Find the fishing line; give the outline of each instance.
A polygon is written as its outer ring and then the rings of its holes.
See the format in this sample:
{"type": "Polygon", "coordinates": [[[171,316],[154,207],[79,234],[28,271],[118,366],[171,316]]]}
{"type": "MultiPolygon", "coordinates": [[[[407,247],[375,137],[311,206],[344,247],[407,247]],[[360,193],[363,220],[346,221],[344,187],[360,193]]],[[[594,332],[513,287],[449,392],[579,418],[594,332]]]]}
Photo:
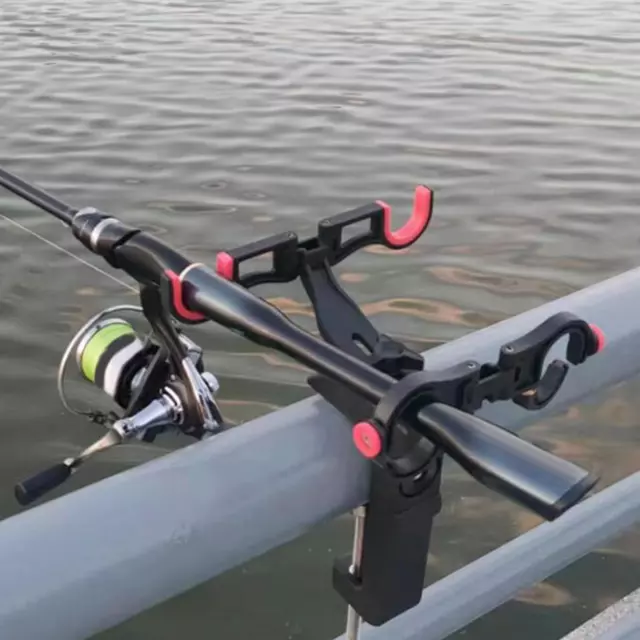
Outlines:
{"type": "Polygon", "coordinates": [[[4,214],[0,213],[0,217],[11,224],[63,253],[115,282],[121,285],[131,291],[137,293],[138,289],[106,271],[87,261],[34,231],[26,227],[15,220],[9,217],[4,214]]]}

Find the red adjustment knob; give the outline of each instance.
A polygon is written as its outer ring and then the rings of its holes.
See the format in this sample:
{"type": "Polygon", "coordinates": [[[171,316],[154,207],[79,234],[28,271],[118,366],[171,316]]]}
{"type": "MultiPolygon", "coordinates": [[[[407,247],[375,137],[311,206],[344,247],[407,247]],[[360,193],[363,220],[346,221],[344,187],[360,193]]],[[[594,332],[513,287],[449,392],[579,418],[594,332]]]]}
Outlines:
{"type": "Polygon", "coordinates": [[[379,432],[374,425],[368,422],[360,422],[353,426],[352,434],[353,440],[358,450],[365,458],[372,459],[378,456],[382,450],[382,438],[379,432]]]}
{"type": "Polygon", "coordinates": [[[601,328],[594,324],[590,324],[589,326],[596,339],[596,343],[597,345],[596,350],[596,354],[604,348],[606,341],[604,333],[601,328]]]}

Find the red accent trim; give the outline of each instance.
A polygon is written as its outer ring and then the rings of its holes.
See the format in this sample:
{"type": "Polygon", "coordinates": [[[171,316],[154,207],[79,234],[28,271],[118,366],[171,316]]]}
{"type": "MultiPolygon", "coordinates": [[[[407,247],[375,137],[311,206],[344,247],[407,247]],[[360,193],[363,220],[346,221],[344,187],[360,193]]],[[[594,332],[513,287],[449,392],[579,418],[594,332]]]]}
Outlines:
{"type": "Polygon", "coordinates": [[[431,190],[427,187],[423,185],[419,185],[415,190],[413,211],[410,219],[400,229],[393,231],[391,227],[392,210],[390,206],[381,200],[376,202],[383,210],[384,235],[387,242],[392,248],[402,248],[408,246],[417,240],[427,227],[431,218],[433,207],[433,195],[431,190]]]}
{"type": "Polygon", "coordinates": [[[184,304],[183,299],[182,282],[179,276],[174,271],[167,269],[165,273],[169,280],[171,285],[172,301],[175,313],[182,319],[188,321],[199,321],[207,319],[203,314],[189,310],[184,304]]]}
{"type": "Polygon", "coordinates": [[[376,428],[370,422],[360,422],[353,426],[352,435],[356,447],[365,458],[371,459],[376,457],[382,452],[382,439],[376,428]]]}
{"type": "Polygon", "coordinates": [[[235,259],[229,254],[225,252],[221,252],[217,254],[216,261],[216,273],[220,276],[228,280],[233,281],[235,280],[235,265],[236,267],[235,259]]]}
{"type": "Polygon", "coordinates": [[[596,349],[596,353],[600,352],[604,347],[606,343],[606,339],[604,333],[601,328],[594,324],[590,324],[589,326],[596,339],[597,346],[596,349]]]}

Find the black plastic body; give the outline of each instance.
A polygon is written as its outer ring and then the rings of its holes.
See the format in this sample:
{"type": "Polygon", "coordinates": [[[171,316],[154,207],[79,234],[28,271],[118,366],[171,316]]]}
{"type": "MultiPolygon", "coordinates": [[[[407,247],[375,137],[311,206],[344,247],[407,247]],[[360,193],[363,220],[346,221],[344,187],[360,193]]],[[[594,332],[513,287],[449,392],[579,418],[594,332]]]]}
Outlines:
{"type": "MultiPolygon", "coordinates": [[[[348,556],[335,561],[333,569],[333,586],[340,595],[367,622],[378,627],[418,604],[421,598],[434,519],[441,509],[440,484],[443,452],[422,436],[398,423],[393,427],[393,440],[382,463],[371,465],[370,485],[358,572],[351,572],[352,558],[348,556]]],[[[319,323],[324,339],[333,344],[343,341],[352,346],[348,328],[355,326],[364,332],[371,345],[387,345],[368,354],[357,348],[353,354],[399,379],[422,367],[422,358],[417,354],[412,358],[407,357],[408,351],[398,343],[379,335],[375,328],[337,285],[325,262],[320,268],[305,273],[318,277],[314,287],[306,285],[307,291],[317,291],[318,297],[312,299],[317,317],[320,310],[324,310],[329,318],[337,318],[328,325],[319,323]],[[324,286],[326,275],[332,280],[324,286]]],[[[321,376],[313,376],[308,382],[354,423],[370,417],[374,407],[321,376]]]]}
{"type": "MultiPolygon", "coordinates": [[[[335,560],[333,570],[333,586],[340,595],[367,622],[378,627],[418,604],[421,598],[425,576],[433,522],[441,507],[440,489],[443,451],[411,430],[397,425],[392,450],[405,462],[398,465],[392,464],[393,458],[387,457],[387,464],[372,464],[359,566],[356,573],[351,571],[352,558],[347,556],[335,560]]],[[[358,420],[367,417],[372,409],[347,394],[339,394],[343,397],[334,404],[351,419],[358,420]]],[[[332,392],[324,396],[335,401],[332,392]]]]}
{"type": "MultiPolygon", "coordinates": [[[[468,415],[456,407],[468,407],[496,396],[506,397],[508,388],[513,398],[526,388],[517,383],[521,374],[524,385],[530,385],[528,377],[510,369],[501,372],[496,365],[469,367],[469,363],[463,363],[456,372],[432,372],[428,385],[432,393],[421,384],[406,404],[403,396],[396,399],[404,405],[399,413],[394,412],[394,426],[381,429],[388,451],[375,463],[399,471],[411,467],[415,450],[397,453],[389,448],[397,444],[400,432],[396,427],[406,425],[410,432],[427,437],[464,466],[472,476],[492,489],[548,518],[553,518],[585,495],[592,483],[586,472],[543,451],[499,427],[473,417],[474,424],[484,428],[482,437],[476,438],[473,428],[469,429],[468,415]],[[445,421],[434,404],[436,397],[452,406],[450,426],[445,421]],[[462,427],[450,437],[444,437],[458,422],[462,427]],[[488,441],[493,447],[486,452],[482,450],[488,441]],[[550,479],[544,475],[549,471],[554,471],[550,479]]],[[[276,348],[315,370],[373,405],[386,401],[392,406],[394,389],[402,383],[362,361],[315,338],[295,325],[277,310],[236,285],[222,280],[206,267],[193,267],[186,275],[184,285],[187,306],[228,327],[242,332],[255,342],[276,348]]],[[[380,605],[377,620],[402,608],[394,597],[397,589],[389,589],[390,602],[395,603],[389,610],[380,605]]],[[[364,606],[363,587],[354,588],[352,596],[347,598],[354,606],[364,606]]],[[[347,584],[361,584],[346,575],[340,591],[346,597],[347,584]]],[[[407,607],[419,597],[414,591],[408,592],[404,601],[407,607]]],[[[517,353],[523,353],[534,344],[525,339],[519,346],[517,353]]],[[[562,323],[547,326],[546,332],[563,331],[562,323]]],[[[379,535],[380,545],[384,550],[384,535],[379,535]]],[[[366,611],[376,610],[372,603],[366,611]]],[[[416,562],[424,568],[424,559],[416,562]]]]}

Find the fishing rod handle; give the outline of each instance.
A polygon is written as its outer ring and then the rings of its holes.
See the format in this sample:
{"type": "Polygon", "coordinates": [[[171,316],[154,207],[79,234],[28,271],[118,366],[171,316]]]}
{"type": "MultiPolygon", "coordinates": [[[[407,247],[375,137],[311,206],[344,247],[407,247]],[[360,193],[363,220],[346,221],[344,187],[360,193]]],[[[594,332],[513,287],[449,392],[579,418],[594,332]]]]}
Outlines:
{"type": "Polygon", "coordinates": [[[313,336],[291,321],[278,309],[234,282],[228,281],[207,267],[194,263],[152,235],[123,223],[117,219],[92,209],[78,211],[72,222],[73,233],[86,247],[104,258],[113,266],[124,271],[141,284],[150,284],[159,287],[169,308],[176,319],[185,322],[199,322],[211,320],[243,335],[253,342],[280,351],[315,370],[342,383],[369,401],[377,403],[395,381],[389,376],[324,341],[313,336]]]}
{"type": "Polygon", "coordinates": [[[107,260],[113,267],[124,271],[138,282],[154,284],[158,285],[165,271],[170,270],[180,273],[191,264],[190,260],[160,240],[136,227],[131,226],[114,217],[101,212],[93,208],[85,208],[77,212],[71,223],[72,232],[88,249],[107,260]]]}
{"type": "Polygon", "coordinates": [[[242,286],[224,279],[207,266],[196,264],[188,268],[180,277],[183,298],[185,306],[230,329],[239,332],[252,341],[284,353],[318,373],[323,374],[345,385],[360,396],[373,403],[377,403],[395,382],[393,378],[306,331],[297,325],[278,309],[242,286]]]}
{"type": "MultiPolygon", "coordinates": [[[[470,414],[441,403],[433,403],[420,410],[411,425],[420,433],[439,446],[480,483],[552,521],[583,497],[593,486],[597,479],[575,465],[541,449],[510,432],[470,414]]],[[[280,351],[309,366],[317,372],[344,384],[353,391],[381,407],[386,399],[404,384],[316,338],[296,325],[274,307],[239,287],[220,278],[206,266],[194,265],[181,278],[186,305],[228,328],[250,327],[249,338],[280,351]]],[[[381,442],[390,431],[383,429],[380,434],[381,442]]]]}
{"type": "Polygon", "coordinates": [[[445,404],[435,403],[419,413],[419,431],[433,442],[440,445],[455,461],[480,483],[513,501],[533,511],[547,520],[554,520],[584,497],[595,485],[598,478],[574,464],[540,448],[499,426],[445,404]]]}

